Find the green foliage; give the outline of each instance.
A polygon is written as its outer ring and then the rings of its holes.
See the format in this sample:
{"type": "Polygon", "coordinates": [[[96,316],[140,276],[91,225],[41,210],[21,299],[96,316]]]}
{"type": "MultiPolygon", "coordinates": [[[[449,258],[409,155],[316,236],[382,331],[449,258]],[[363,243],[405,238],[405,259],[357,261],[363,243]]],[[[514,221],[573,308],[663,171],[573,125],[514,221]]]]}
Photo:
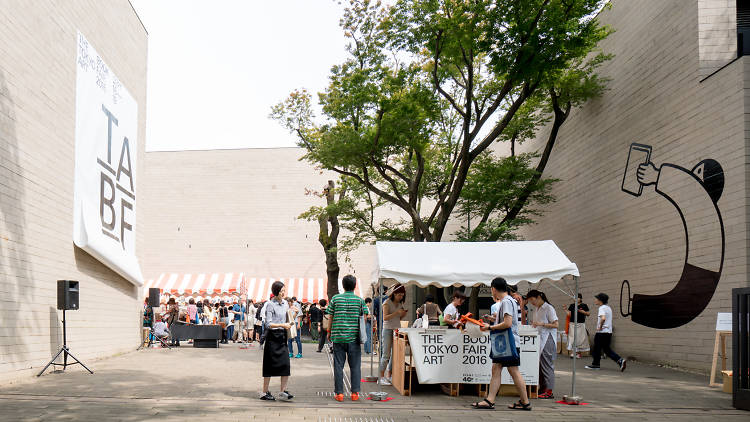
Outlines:
{"type": "Polygon", "coordinates": [[[536,169],[532,168],[533,155],[497,158],[488,153],[492,142],[510,142],[514,146],[537,136],[539,128],[549,123],[553,114],[558,128],[571,109],[602,93],[606,82],[595,71],[609,56],[595,51],[596,45],[610,33],[594,16],[605,0],[396,0],[390,7],[371,0],[350,0],[340,23],[348,41],[349,58],[331,68],[330,84],[318,97],[323,115],[317,119],[312,110],[312,96],[304,90],[294,91],[289,98],[272,109],[271,117],[298,136],[300,146],[305,149],[304,159],[323,169],[338,172],[346,192],[339,205],[312,210],[306,218],[335,213],[353,235],[342,243],[344,248],[354,248],[360,242],[382,239],[440,240],[456,206],[459,214],[482,222],[473,229],[466,227],[458,234],[462,239],[512,238],[517,227],[529,223],[537,211],[524,207],[549,203],[551,181],[540,178],[550,152],[543,154],[536,169]],[[395,207],[394,219],[377,218],[384,206],[395,207]]]}
{"type": "Polygon", "coordinates": [[[541,214],[534,206],[550,204],[555,199],[551,192],[551,186],[559,180],[538,178],[539,174],[531,165],[531,160],[539,157],[535,154],[525,154],[500,158],[486,152],[478,158],[472,167],[461,195],[457,210],[462,222],[466,221],[457,232],[457,238],[462,241],[482,241],[492,237],[504,240],[515,240],[519,238],[513,231],[520,226],[533,223],[533,217],[541,214]],[[512,220],[503,222],[503,218],[527,190],[531,193],[526,205],[521,213],[512,220]],[[469,226],[469,221],[473,222],[473,228],[469,226]]]}

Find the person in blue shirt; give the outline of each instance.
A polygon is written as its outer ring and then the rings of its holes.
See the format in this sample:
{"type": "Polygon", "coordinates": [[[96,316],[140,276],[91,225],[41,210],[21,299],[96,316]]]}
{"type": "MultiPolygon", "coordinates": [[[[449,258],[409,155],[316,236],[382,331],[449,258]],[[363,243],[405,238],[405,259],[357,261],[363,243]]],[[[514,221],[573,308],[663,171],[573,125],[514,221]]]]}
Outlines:
{"type": "MultiPolygon", "coordinates": [[[[235,301],[232,310],[234,312],[233,327],[233,334],[237,332],[237,339],[242,341],[242,332],[243,334],[242,325],[244,323],[245,315],[245,308],[244,304],[240,304],[235,301]]],[[[233,342],[237,341],[233,338],[231,338],[233,342]]]]}

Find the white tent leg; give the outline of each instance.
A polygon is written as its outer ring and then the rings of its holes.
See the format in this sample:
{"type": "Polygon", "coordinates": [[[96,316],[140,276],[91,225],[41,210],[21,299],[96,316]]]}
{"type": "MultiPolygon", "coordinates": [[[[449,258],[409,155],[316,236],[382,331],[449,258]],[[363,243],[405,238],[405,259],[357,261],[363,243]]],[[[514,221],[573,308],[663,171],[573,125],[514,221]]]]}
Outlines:
{"type": "Polygon", "coordinates": [[[574,312],[574,316],[573,320],[574,324],[573,331],[573,357],[572,380],[571,395],[562,397],[564,402],[574,404],[578,404],[582,401],[581,397],[576,396],[576,373],[577,351],[577,326],[578,316],[577,305],[579,290],[579,277],[574,277],[575,281],[574,312]]]}

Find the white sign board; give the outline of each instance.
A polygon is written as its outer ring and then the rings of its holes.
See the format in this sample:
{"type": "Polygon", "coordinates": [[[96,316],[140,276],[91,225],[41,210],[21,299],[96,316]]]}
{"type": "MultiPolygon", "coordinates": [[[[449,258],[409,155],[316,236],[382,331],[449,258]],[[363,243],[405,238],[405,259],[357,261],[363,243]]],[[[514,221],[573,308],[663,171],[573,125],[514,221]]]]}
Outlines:
{"type": "MultiPolygon", "coordinates": [[[[455,329],[401,329],[408,333],[411,351],[419,382],[423,384],[452,383],[489,384],[491,377],[491,367],[489,335],[485,332],[482,337],[474,338],[455,329]]],[[[538,384],[538,336],[536,334],[521,337],[521,371],[526,366],[535,368],[530,374],[523,374],[528,384],[534,385],[538,384]],[[524,354],[524,342],[528,343],[527,349],[536,346],[536,354],[528,353],[524,354]],[[533,362],[529,360],[536,358],[533,362]]]]}
{"type": "Polygon", "coordinates": [[[78,33],[77,48],[76,101],[74,216],[74,243],[79,247],[137,286],[143,285],[143,277],[135,253],[136,213],[136,186],[138,115],[138,104],[116,76],[82,34],[78,33]]]}
{"type": "MultiPolygon", "coordinates": [[[[525,381],[526,385],[538,385],[539,375],[539,367],[540,349],[538,332],[536,329],[524,330],[522,327],[519,331],[520,345],[520,371],[525,381]]],[[[514,384],[512,378],[506,368],[502,369],[501,384],[514,384]]]]}
{"type": "Polygon", "coordinates": [[[732,313],[723,313],[719,312],[721,313],[717,313],[716,331],[732,331],[733,327],[732,326],[732,313]]]}

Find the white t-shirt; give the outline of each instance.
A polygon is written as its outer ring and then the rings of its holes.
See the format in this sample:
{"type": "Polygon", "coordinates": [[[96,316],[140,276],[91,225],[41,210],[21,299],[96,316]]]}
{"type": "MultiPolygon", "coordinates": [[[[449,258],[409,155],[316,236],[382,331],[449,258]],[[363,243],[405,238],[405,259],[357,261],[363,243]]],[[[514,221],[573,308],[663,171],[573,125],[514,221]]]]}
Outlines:
{"type": "Polygon", "coordinates": [[[443,312],[444,318],[448,316],[449,316],[451,320],[457,321],[459,319],[460,315],[459,311],[458,310],[455,305],[451,302],[451,303],[447,305],[443,312]]]}
{"type": "Polygon", "coordinates": [[[601,330],[598,330],[598,332],[605,333],[612,333],[612,311],[610,307],[606,304],[600,306],[598,310],[597,326],[597,330],[601,321],[601,316],[606,316],[601,330]]]}
{"type": "Polygon", "coordinates": [[[497,315],[500,306],[500,302],[498,301],[491,305],[490,312],[490,314],[495,315],[497,315]]]}
{"type": "MultiPolygon", "coordinates": [[[[558,320],[554,307],[545,301],[542,306],[538,308],[534,315],[534,322],[545,324],[550,324],[558,320]]],[[[541,326],[537,328],[540,334],[540,348],[542,348],[546,345],[547,339],[550,335],[555,345],[557,340],[557,327],[551,328],[541,326]]]]}

